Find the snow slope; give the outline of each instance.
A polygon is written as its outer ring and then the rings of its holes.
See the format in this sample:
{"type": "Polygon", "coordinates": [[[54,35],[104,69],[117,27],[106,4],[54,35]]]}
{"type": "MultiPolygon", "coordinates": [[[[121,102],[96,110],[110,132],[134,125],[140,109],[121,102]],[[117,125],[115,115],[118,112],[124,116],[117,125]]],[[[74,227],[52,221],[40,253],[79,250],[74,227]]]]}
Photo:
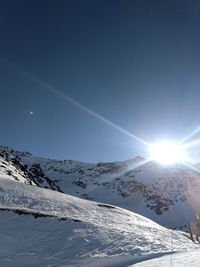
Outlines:
{"type": "Polygon", "coordinates": [[[194,267],[198,267],[200,266],[199,251],[200,250],[195,250],[193,251],[181,253],[177,253],[165,256],[159,257],[141,262],[133,265],[129,265],[129,267],[133,267],[131,266],[138,267],[150,267],[148,266],[155,267],[167,266],[176,267],[186,267],[190,266],[194,267]]]}
{"type": "Polygon", "coordinates": [[[185,228],[189,220],[193,220],[195,212],[200,210],[200,202],[197,197],[200,191],[200,173],[186,166],[180,165],[175,165],[172,167],[164,167],[153,162],[145,163],[144,159],[140,157],[128,161],[120,162],[91,164],[68,160],[59,161],[46,159],[35,157],[26,152],[18,152],[6,147],[0,147],[0,173],[5,176],[11,179],[15,179],[24,183],[33,184],[86,199],[105,202],[125,208],[143,215],[163,225],[163,226],[185,228]]]}
{"type": "Polygon", "coordinates": [[[118,266],[125,266],[130,265],[141,260],[145,257],[151,257],[164,254],[173,251],[182,251],[190,249],[195,249],[196,245],[191,242],[188,238],[181,234],[167,229],[142,216],[120,208],[106,204],[85,200],[47,189],[40,188],[33,185],[28,185],[18,181],[14,181],[2,176],[0,178],[0,212],[1,216],[0,225],[0,242],[1,246],[0,255],[0,266],[28,266],[45,266],[118,266]]]}

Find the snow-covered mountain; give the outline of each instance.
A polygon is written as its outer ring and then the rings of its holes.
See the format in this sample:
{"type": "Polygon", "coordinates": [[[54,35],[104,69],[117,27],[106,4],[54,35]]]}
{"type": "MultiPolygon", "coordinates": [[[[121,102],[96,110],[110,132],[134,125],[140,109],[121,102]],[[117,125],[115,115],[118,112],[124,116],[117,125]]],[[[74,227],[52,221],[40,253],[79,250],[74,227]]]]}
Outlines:
{"type": "MultiPolygon", "coordinates": [[[[166,224],[180,225],[183,215],[178,209],[182,204],[182,210],[189,217],[190,200],[194,202],[194,198],[189,198],[194,186],[198,190],[197,183],[198,177],[197,172],[177,166],[173,169],[164,169],[152,163],[141,165],[145,160],[139,157],[125,162],[90,164],[73,161],[63,161],[51,160],[34,157],[29,153],[18,152],[6,147],[0,147],[0,243],[1,247],[0,254],[0,266],[64,266],[79,267],[83,266],[94,267],[122,267],[134,265],[142,261],[177,252],[188,251],[189,255],[196,255],[199,247],[188,238],[188,234],[179,232],[175,230],[166,228],[136,213],[123,208],[127,208],[145,213],[166,224]],[[97,201],[86,200],[92,199],[97,201]]],[[[160,261],[165,262],[172,259],[167,257],[160,261]]],[[[198,266],[200,260],[196,260],[198,266]]],[[[180,258],[178,254],[175,258],[180,258]]]]}
{"type": "Polygon", "coordinates": [[[198,201],[197,197],[200,189],[200,173],[186,166],[176,164],[172,167],[164,167],[153,162],[145,163],[145,159],[138,157],[128,161],[120,162],[91,164],[68,160],[59,161],[40,158],[32,156],[30,153],[18,152],[6,147],[0,146],[0,174],[11,179],[19,180],[24,183],[35,185],[79,197],[96,201],[100,201],[119,206],[143,215],[167,227],[186,227],[188,221],[194,219],[194,214],[198,209],[198,201]]]}
{"type": "Polygon", "coordinates": [[[29,185],[8,179],[7,177],[0,176],[0,242],[1,246],[0,255],[0,266],[92,266],[119,266],[124,267],[142,260],[174,252],[196,249],[196,245],[190,240],[182,234],[165,228],[144,217],[124,209],[102,203],[85,200],[58,192],[29,185]]]}

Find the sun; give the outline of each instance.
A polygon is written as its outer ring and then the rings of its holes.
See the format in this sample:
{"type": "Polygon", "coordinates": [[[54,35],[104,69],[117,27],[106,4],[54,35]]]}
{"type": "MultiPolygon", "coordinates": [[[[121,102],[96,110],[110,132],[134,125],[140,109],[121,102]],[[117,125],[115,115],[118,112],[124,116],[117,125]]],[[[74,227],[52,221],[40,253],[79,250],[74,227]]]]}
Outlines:
{"type": "Polygon", "coordinates": [[[150,157],[151,159],[164,165],[171,165],[177,163],[182,163],[188,160],[186,153],[183,148],[180,144],[177,144],[167,140],[150,145],[150,157]]]}

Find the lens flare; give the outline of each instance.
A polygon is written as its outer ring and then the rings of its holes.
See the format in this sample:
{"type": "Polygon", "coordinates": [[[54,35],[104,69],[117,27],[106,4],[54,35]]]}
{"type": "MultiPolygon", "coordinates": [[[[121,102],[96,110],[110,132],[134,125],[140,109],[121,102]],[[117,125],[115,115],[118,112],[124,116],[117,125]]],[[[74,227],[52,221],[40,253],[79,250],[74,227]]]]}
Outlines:
{"type": "Polygon", "coordinates": [[[171,165],[175,163],[182,163],[188,160],[188,157],[185,152],[183,148],[180,144],[178,144],[168,141],[162,141],[152,145],[150,151],[150,155],[151,159],[162,164],[167,165],[171,165]]]}
{"type": "Polygon", "coordinates": [[[150,146],[150,145],[147,141],[140,137],[132,133],[115,123],[89,108],[70,97],[66,94],[50,85],[36,76],[29,72],[25,70],[20,66],[5,58],[0,57],[0,60],[13,67],[22,73],[27,77],[32,80],[43,88],[68,102],[72,104],[81,110],[87,113],[118,131],[125,135],[146,146],[150,146]]]}

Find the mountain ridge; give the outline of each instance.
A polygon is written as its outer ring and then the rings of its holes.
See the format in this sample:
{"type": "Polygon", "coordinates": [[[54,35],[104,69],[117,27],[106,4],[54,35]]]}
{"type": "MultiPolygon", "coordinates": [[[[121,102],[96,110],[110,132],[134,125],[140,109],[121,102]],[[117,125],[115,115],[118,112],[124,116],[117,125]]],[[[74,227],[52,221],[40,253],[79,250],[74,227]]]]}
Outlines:
{"type": "Polygon", "coordinates": [[[187,221],[193,219],[196,210],[197,212],[195,203],[190,203],[191,195],[191,189],[196,195],[196,191],[200,186],[199,182],[200,174],[184,165],[177,164],[172,167],[162,166],[153,162],[147,162],[141,157],[137,157],[133,159],[121,162],[101,162],[96,164],[92,163],[83,163],[78,161],[66,160],[54,160],[35,157],[30,152],[18,152],[8,147],[0,146],[0,174],[5,175],[9,178],[33,185],[50,189],[86,199],[103,202],[113,205],[119,206],[138,213],[147,217],[167,227],[176,227],[183,228],[187,226],[187,221]]]}

